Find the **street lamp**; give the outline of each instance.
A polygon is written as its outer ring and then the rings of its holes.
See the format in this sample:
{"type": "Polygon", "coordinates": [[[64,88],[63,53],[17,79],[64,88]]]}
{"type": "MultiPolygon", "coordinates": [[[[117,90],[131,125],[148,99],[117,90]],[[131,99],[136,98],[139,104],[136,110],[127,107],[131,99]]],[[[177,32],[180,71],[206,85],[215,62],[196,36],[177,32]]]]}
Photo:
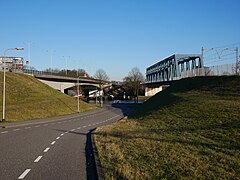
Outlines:
{"type": "Polygon", "coordinates": [[[79,84],[80,80],[78,69],[77,71],[77,102],[78,108],[77,112],[80,113],[80,99],[79,101],[80,91],[79,89],[80,83],[79,84]]]}
{"type": "Polygon", "coordinates": [[[3,62],[4,70],[3,68],[4,73],[3,84],[3,102],[2,117],[2,122],[5,122],[5,110],[6,94],[6,74],[5,76],[6,68],[5,60],[6,56],[6,52],[10,50],[24,50],[24,48],[7,48],[9,49],[5,49],[4,52],[3,62]]]}
{"type": "Polygon", "coordinates": [[[80,92],[79,87],[80,83],[79,85],[79,79],[80,79],[78,75],[77,79],[78,77],[77,82],[77,94],[78,98],[77,96],[78,109],[78,113],[80,113],[80,100],[79,99],[80,94],[79,90],[80,92]]]}

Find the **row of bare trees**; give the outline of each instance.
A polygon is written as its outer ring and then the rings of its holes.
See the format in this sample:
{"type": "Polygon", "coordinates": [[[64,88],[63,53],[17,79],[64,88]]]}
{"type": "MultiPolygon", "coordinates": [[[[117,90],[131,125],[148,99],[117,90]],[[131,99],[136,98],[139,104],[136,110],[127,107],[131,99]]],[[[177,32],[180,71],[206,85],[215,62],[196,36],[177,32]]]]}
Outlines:
{"type": "MultiPolygon", "coordinates": [[[[123,88],[124,88],[126,92],[125,93],[129,96],[134,97],[135,102],[138,103],[138,100],[139,94],[141,91],[141,85],[144,81],[144,77],[140,71],[137,67],[135,67],[129,72],[128,76],[124,77],[123,80],[123,88]]],[[[103,88],[103,85],[105,81],[109,81],[109,78],[105,71],[102,69],[98,69],[100,70],[97,70],[94,76],[95,78],[99,80],[99,87],[102,91],[103,88]]],[[[102,102],[102,96],[101,98],[101,104],[102,102]]]]}

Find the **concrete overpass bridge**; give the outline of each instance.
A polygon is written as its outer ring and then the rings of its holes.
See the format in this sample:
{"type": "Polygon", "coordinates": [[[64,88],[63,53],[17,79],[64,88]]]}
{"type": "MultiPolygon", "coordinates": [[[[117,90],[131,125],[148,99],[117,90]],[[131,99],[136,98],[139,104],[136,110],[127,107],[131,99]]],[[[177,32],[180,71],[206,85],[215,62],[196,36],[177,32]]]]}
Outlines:
{"type": "MultiPolygon", "coordinates": [[[[26,71],[23,73],[32,75],[40,81],[57,90],[69,95],[76,95],[74,94],[74,90],[76,91],[78,85],[80,86],[80,90],[87,96],[89,96],[89,92],[94,91],[95,95],[96,96],[101,94],[103,94],[98,92],[102,91],[100,89],[100,80],[88,77],[81,76],[78,78],[74,77],[70,77],[64,76],[53,75],[47,72],[48,73],[45,73],[41,71],[26,71]]],[[[103,89],[108,88],[109,88],[113,85],[110,82],[106,81],[104,81],[102,87],[103,89]]]]}
{"type": "Polygon", "coordinates": [[[203,59],[201,54],[175,54],[173,55],[168,57],[150,66],[146,69],[145,94],[147,96],[151,96],[162,90],[168,86],[173,82],[180,79],[185,78],[199,76],[205,76],[205,72],[203,63],[203,59]]]}

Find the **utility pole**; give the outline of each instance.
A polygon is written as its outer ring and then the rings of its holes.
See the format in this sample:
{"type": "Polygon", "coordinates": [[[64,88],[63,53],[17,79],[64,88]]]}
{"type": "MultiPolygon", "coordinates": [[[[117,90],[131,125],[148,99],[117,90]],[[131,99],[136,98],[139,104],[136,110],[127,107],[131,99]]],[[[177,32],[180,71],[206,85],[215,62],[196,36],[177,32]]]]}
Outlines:
{"type": "Polygon", "coordinates": [[[79,97],[80,95],[79,84],[80,86],[79,81],[80,81],[78,69],[77,71],[77,100],[78,108],[77,112],[80,113],[80,102],[79,97]]]}
{"type": "Polygon", "coordinates": [[[238,60],[238,48],[236,48],[236,75],[238,75],[238,63],[239,65],[238,60]]]}
{"type": "Polygon", "coordinates": [[[28,62],[30,65],[30,51],[31,49],[30,50],[31,46],[30,48],[31,42],[28,42],[28,62]]]}
{"type": "Polygon", "coordinates": [[[77,91],[78,93],[77,94],[78,98],[77,96],[78,108],[78,113],[80,113],[80,102],[79,98],[80,94],[79,89],[79,78],[78,76],[77,83],[77,91]]]}
{"type": "Polygon", "coordinates": [[[204,48],[202,46],[202,52],[201,57],[202,55],[202,60],[199,62],[202,62],[201,67],[202,65],[202,72],[201,76],[205,76],[205,72],[204,63],[204,48]]]}
{"type": "Polygon", "coordinates": [[[28,65],[28,69],[30,70],[30,65],[31,61],[30,63],[31,59],[31,45],[34,44],[30,41],[29,41],[26,43],[23,44],[27,44],[28,48],[28,56],[26,61],[26,65],[28,65]]]}
{"type": "Polygon", "coordinates": [[[95,92],[96,100],[96,106],[97,104],[97,91],[98,91],[96,86],[96,94],[95,92]]]}

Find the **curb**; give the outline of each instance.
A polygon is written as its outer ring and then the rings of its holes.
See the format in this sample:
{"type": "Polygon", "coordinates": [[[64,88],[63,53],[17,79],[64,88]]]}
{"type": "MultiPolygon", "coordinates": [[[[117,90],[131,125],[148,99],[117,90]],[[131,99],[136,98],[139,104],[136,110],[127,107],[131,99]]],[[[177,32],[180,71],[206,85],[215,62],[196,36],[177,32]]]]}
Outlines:
{"type": "Polygon", "coordinates": [[[95,130],[94,131],[91,135],[92,142],[93,154],[94,162],[95,160],[96,169],[98,180],[105,180],[105,177],[103,169],[101,165],[100,159],[99,157],[97,148],[95,142],[94,134],[95,130]]]}
{"type": "MultiPolygon", "coordinates": [[[[98,152],[95,141],[94,134],[94,133],[96,129],[91,133],[92,146],[93,150],[93,156],[95,163],[96,169],[98,180],[105,180],[105,176],[104,171],[101,165],[100,159],[98,153],[98,152]]],[[[128,117],[129,116],[124,116],[124,117],[118,120],[119,121],[123,119],[127,119],[128,117]]]]}

